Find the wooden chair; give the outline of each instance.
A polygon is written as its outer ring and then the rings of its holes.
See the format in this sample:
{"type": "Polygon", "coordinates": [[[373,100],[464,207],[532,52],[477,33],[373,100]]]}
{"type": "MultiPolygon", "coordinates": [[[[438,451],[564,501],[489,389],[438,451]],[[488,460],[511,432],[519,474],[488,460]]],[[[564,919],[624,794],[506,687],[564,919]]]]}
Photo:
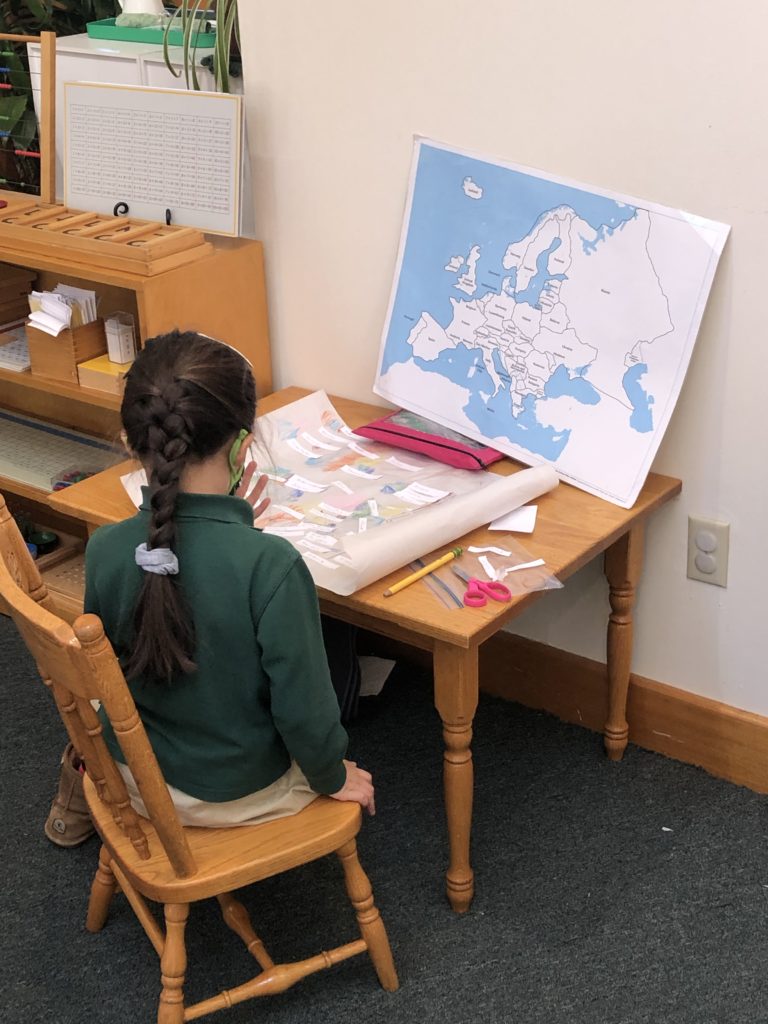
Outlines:
{"type": "Polygon", "coordinates": [[[10,574],[4,546],[0,566],[0,594],[55,700],[73,744],[86,760],[85,795],[96,827],[103,842],[88,904],[86,927],[94,933],[102,928],[118,883],[160,958],[162,987],[157,1018],[158,1024],[180,1024],[256,996],[279,993],[303,977],[367,950],[382,986],[392,992],[399,985],[384,925],[375,906],[370,883],[357,858],[355,838],[361,823],[361,807],[320,796],[297,815],[256,826],[229,828],[183,828],[180,823],[116,657],[96,616],[83,614],[72,626],[33,600],[10,574]],[[361,938],[304,960],[276,965],[251,926],[247,911],[233,895],[234,890],[334,852],[341,860],[347,892],[356,912],[361,938]],[[243,941],[262,969],[251,980],[185,1008],[183,990],[186,967],[185,927],[191,902],[216,896],[227,924],[243,941]],[[131,806],[122,777],[104,742],[100,720],[91,703],[100,701],[113,726],[150,818],[141,818],[131,806]],[[147,899],[164,904],[164,933],[147,905],[147,899]]]}
{"type": "MultiPolygon", "coordinates": [[[[55,613],[55,604],[46,587],[37,566],[26,545],[15,521],[8,510],[4,497],[0,493],[0,559],[6,566],[10,575],[16,584],[35,601],[50,611],[55,613]]],[[[9,613],[0,597],[0,612],[9,613]]]]}

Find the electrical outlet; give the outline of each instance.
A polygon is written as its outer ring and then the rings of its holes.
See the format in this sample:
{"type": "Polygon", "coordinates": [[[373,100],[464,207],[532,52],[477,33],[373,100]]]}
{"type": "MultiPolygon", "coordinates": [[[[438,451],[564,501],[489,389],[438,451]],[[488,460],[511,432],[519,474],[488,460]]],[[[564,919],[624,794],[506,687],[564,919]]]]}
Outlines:
{"type": "Polygon", "coordinates": [[[687,576],[692,579],[725,587],[727,583],[730,523],[701,517],[689,516],[688,523],[688,543],[687,576]]]}

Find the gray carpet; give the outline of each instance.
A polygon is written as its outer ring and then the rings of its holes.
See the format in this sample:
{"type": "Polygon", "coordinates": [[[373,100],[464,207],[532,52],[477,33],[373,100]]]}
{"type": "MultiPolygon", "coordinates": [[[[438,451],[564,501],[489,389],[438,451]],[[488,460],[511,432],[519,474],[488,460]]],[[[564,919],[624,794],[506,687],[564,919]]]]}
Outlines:
{"type": "MultiPolygon", "coordinates": [[[[441,743],[427,679],[400,666],[380,697],[366,699],[352,733],[353,753],[376,773],[378,816],[364,826],[359,848],[391,937],[402,988],[392,996],[380,990],[370,965],[361,957],[319,974],[276,998],[241,1005],[221,1016],[221,1021],[317,1024],[436,1021],[532,1024],[765,1024],[768,1020],[768,864],[766,799],[676,762],[630,747],[622,764],[606,762],[597,736],[500,700],[482,698],[476,722],[476,794],[473,851],[478,894],[468,915],[453,916],[443,894],[444,841],[441,802],[441,743]]],[[[70,852],[51,846],[41,831],[55,783],[64,734],[54,709],[8,619],[0,617],[2,835],[2,959],[0,1019],[17,1024],[134,1024],[155,1021],[159,976],[156,957],[123,897],[114,899],[109,923],[98,936],[84,931],[87,893],[99,850],[96,839],[70,852]]],[[[336,860],[325,860],[243,891],[256,927],[276,957],[300,958],[356,936],[336,860]]],[[[188,998],[198,1000],[249,978],[252,961],[210,903],[193,907],[188,928],[188,998]]]]}

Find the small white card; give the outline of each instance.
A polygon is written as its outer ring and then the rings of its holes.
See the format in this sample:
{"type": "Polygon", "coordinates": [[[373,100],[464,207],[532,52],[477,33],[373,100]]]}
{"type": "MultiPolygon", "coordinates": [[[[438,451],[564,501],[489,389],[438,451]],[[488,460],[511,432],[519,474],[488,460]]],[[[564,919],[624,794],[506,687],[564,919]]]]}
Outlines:
{"type": "Polygon", "coordinates": [[[489,526],[489,530],[501,530],[524,533],[533,533],[537,514],[537,505],[527,505],[512,512],[504,515],[491,522],[489,526]]]}
{"type": "Polygon", "coordinates": [[[147,478],[144,469],[139,469],[122,476],[120,480],[133,504],[138,508],[141,504],[142,500],[142,486],[147,486],[147,478]]]}
{"type": "Polygon", "coordinates": [[[395,664],[394,660],[386,659],[370,656],[361,656],[359,660],[361,672],[361,678],[360,697],[375,696],[380,693],[395,664]]]}

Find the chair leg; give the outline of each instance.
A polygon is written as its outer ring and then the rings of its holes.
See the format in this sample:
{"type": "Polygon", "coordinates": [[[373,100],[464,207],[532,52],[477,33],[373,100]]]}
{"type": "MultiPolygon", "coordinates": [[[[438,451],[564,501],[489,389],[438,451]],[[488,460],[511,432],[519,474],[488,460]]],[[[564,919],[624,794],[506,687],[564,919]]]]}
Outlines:
{"type": "Polygon", "coordinates": [[[275,966],[262,941],[254,931],[246,908],[228,892],[217,896],[224,920],[228,927],[240,937],[245,944],[249,952],[265,971],[275,966]]]}
{"type": "Polygon", "coordinates": [[[184,933],[189,911],[189,904],[165,904],[166,936],[161,960],[161,968],[162,990],[159,1002],[157,1024],[184,1024],[184,1000],[183,987],[186,969],[186,953],[184,933]]]}
{"type": "Polygon", "coordinates": [[[111,868],[111,859],[106,847],[102,844],[99,856],[99,864],[92,883],[87,913],[86,926],[87,930],[94,933],[100,931],[105,924],[111,899],[117,887],[117,883],[111,868]]]}
{"type": "Polygon", "coordinates": [[[399,983],[385,927],[374,901],[370,882],[358,859],[355,839],[351,839],[336,851],[344,871],[347,892],[356,913],[361,934],[367,945],[368,951],[382,987],[388,991],[398,990],[399,983]]]}

